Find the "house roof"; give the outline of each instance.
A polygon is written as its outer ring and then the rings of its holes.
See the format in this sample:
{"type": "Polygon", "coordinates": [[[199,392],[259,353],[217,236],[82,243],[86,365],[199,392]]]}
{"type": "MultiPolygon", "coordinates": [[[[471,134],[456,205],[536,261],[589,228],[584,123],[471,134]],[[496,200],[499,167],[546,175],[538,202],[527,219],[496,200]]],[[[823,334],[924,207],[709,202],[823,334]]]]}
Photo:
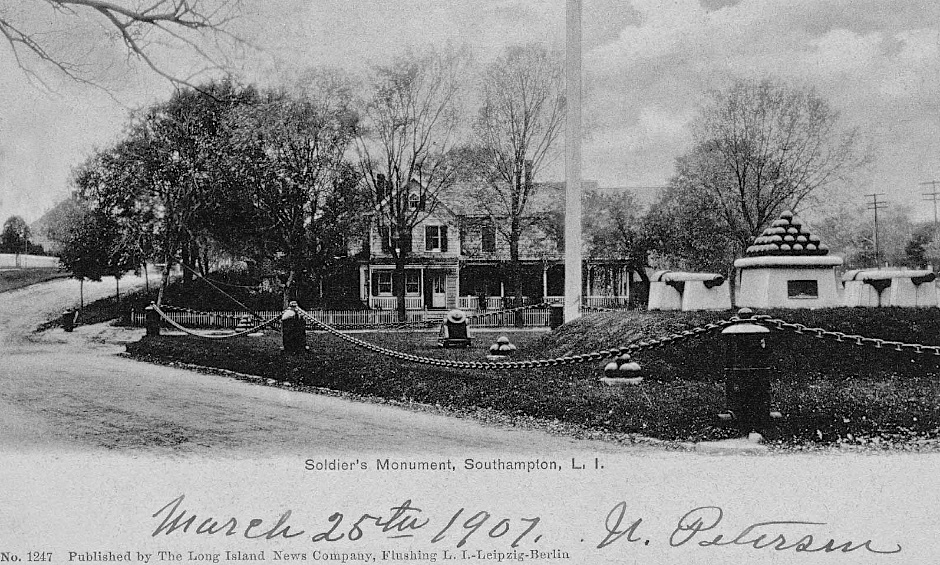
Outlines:
{"type": "MultiPolygon", "coordinates": [[[[441,210],[455,218],[459,216],[460,214],[454,211],[450,204],[443,199],[434,194],[428,194],[427,198],[435,200],[434,211],[428,215],[437,216],[441,210]]],[[[374,205],[372,211],[373,214],[379,212],[383,205],[388,199],[390,197],[387,197],[374,205]]],[[[409,187],[415,184],[421,184],[418,180],[413,177],[409,183],[409,187]]]]}

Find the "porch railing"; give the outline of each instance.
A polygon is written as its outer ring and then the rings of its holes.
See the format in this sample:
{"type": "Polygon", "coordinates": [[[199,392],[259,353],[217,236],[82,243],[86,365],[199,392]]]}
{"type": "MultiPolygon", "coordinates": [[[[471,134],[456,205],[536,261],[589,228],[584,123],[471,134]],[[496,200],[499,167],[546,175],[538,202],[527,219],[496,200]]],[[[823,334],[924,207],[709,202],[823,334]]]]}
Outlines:
{"type": "MultiPolygon", "coordinates": [[[[510,308],[513,300],[512,297],[491,296],[486,298],[486,306],[485,310],[498,310],[510,308]]],[[[478,296],[459,296],[457,300],[457,308],[464,310],[470,310],[475,311],[480,310],[480,301],[478,296]]],[[[529,297],[523,297],[523,301],[529,302],[529,297]]]]}
{"type": "MultiPolygon", "coordinates": [[[[627,308],[629,304],[629,296],[582,296],[582,303],[583,307],[604,308],[627,308]]],[[[512,297],[487,297],[487,305],[486,310],[497,310],[510,308],[512,304],[512,297]]],[[[457,307],[463,310],[474,311],[479,311],[479,301],[477,296],[459,296],[457,302],[457,307]]],[[[547,296],[540,300],[552,304],[564,304],[564,296],[547,296]]],[[[530,303],[535,300],[523,296],[524,303],[530,303]]]]}
{"type": "MultiPolygon", "coordinates": [[[[397,310],[397,297],[370,297],[369,302],[370,307],[379,310],[397,310]]],[[[424,309],[424,302],[423,297],[419,296],[415,297],[409,296],[405,296],[405,306],[406,310],[420,310],[424,309]]]]}

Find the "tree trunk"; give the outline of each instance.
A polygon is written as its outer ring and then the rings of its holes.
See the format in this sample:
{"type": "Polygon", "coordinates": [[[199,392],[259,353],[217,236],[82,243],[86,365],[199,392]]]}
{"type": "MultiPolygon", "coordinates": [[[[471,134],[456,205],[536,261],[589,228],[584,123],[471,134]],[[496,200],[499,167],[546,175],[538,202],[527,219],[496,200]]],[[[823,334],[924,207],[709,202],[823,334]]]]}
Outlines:
{"type": "Polygon", "coordinates": [[[83,309],[84,305],[83,294],[83,285],[84,279],[82,278],[83,279],[79,279],[80,283],[80,310],[83,309]]]}
{"type": "Polygon", "coordinates": [[[193,241],[188,241],[181,246],[181,263],[183,267],[183,277],[182,281],[183,285],[189,285],[194,279],[194,272],[197,272],[198,264],[197,266],[198,254],[198,247],[193,241]]]}
{"type": "Polygon", "coordinates": [[[120,304],[120,296],[119,277],[115,275],[116,289],[116,302],[120,304]]]}
{"type": "Polygon", "coordinates": [[[169,284],[171,264],[171,259],[168,252],[165,257],[165,261],[160,290],[159,290],[156,302],[158,306],[162,304],[162,299],[169,284]]]}
{"type": "Polygon", "coordinates": [[[148,294],[149,294],[150,288],[149,283],[149,279],[148,266],[146,261],[144,261],[143,264],[143,270],[145,281],[145,289],[148,294]]]}
{"type": "Polygon", "coordinates": [[[401,323],[407,321],[405,301],[405,264],[404,257],[399,256],[396,260],[393,282],[394,291],[397,301],[396,308],[397,306],[398,319],[401,323]]]}
{"type": "Polygon", "coordinates": [[[299,278],[299,268],[295,266],[290,268],[288,276],[284,286],[283,295],[283,307],[286,309],[291,301],[297,301],[299,296],[297,290],[297,286],[299,278]]]}
{"type": "Polygon", "coordinates": [[[736,271],[735,266],[731,265],[726,273],[729,286],[730,301],[732,308],[736,308],[736,271]]]}
{"type": "MultiPolygon", "coordinates": [[[[522,289],[523,275],[519,256],[520,224],[519,218],[515,217],[511,219],[510,236],[510,278],[512,282],[514,297],[512,303],[512,307],[519,307],[523,305],[523,294],[522,289]]],[[[524,326],[524,317],[522,311],[517,311],[515,315],[515,326],[520,327],[524,326]]]]}

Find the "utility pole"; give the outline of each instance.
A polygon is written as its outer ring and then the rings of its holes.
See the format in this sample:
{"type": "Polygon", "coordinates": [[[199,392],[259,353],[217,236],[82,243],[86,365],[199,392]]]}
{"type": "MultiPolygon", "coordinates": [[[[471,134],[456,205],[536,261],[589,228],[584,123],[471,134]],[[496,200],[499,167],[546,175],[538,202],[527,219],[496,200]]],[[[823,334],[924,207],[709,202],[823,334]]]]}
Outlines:
{"type": "Polygon", "coordinates": [[[566,192],[565,223],[565,280],[564,319],[566,323],[580,317],[582,285],[581,212],[582,183],[581,172],[581,0],[567,0],[566,21],[566,93],[567,103],[565,148],[566,192]]]}
{"type": "Polygon", "coordinates": [[[933,201],[934,223],[934,233],[937,234],[938,220],[938,209],[937,205],[938,201],[938,196],[940,196],[940,191],[937,190],[937,185],[940,184],[940,181],[935,180],[919,183],[921,186],[930,185],[933,191],[923,193],[925,201],[933,201]]]}
{"type": "Polygon", "coordinates": [[[877,199],[880,195],[884,197],[885,193],[874,193],[864,195],[871,198],[872,202],[868,203],[867,209],[874,211],[874,236],[875,258],[876,268],[880,269],[880,256],[879,239],[878,216],[878,210],[887,207],[887,201],[877,199]]]}

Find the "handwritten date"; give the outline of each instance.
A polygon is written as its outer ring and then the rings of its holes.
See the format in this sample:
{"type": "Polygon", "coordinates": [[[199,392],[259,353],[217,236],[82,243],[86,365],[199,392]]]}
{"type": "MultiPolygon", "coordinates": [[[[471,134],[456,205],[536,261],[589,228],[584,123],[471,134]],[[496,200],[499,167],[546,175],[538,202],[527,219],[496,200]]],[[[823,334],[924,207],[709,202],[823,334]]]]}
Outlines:
{"type": "MultiPolygon", "coordinates": [[[[285,511],[272,526],[266,527],[263,519],[253,518],[246,522],[235,517],[222,520],[211,517],[202,518],[182,507],[186,495],[180,495],[151,516],[161,520],[151,537],[168,536],[174,533],[204,535],[240,536],[250,539],[293,539],[307,534],[306,530],[295,528],[289,524],[292,514],[290,510],[285,511]]],[[[367,531],[379,532],[389,539],[411,538],[431,524],[431,519],[409,499],[398,505],[391,507],[386,515],[365,513],[349,518],[343,512],[334,512],[327,518],[328,526],[310,536],[311,542],[338,542],[342,540],[357,541],[363,538],[367,531]]],[[[471,515],[466,508],[461,508],[450,516],[446,523],[429,541],[434,544],[456,540],[455,546],[461,549],[475,534],[494,540],[502,538],[510,541],[510,548],[517,548],[528,538],[537,542],[541,537],[533,533],[540,521],[539,517],[511,519],[494,517],[489,511],[479,511],[471,515]]]]}

